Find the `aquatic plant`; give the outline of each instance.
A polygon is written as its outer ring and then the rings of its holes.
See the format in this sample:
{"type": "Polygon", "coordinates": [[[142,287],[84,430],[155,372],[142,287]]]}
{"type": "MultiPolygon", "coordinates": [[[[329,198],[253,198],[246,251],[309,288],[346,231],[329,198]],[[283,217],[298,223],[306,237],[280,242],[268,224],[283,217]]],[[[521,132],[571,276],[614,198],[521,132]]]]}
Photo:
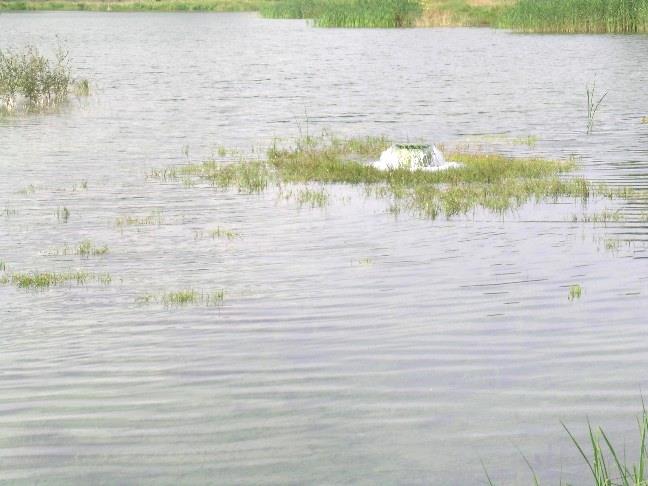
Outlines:
{"type": "Polygon", "coordinates": [[[304,18],[313,19],[316,26],[321,27],[385,28],[413,26],[421,11],[420,4],[417,0],[278,0],[260,7],[263,16],[271,18],[304,18]]]}
{"type": "Polygon", "coordinates": [[[595,116],[601,104],[609,92],[605,92],[596,102],[595,100],[596,84],[595,80],[592,84],[586,87],[587,99],[587,133],[590,134],[593,129],[595,116]]]}
{"type": "Polygon", "coordinates": [[[415,23],[416,26],[429,27],[488,26],[495,25],[498,19],[514,0],[490,0],[486,1],[456,0],[421,0],[421,5],[422,11],[415,23]]]}
{"type": "Polygon", "coordinates": [[[643,124],[648,124],[648,116],[645,116],[641,118],[640,123],[643,124]]]}
{"type": "Polygon", "coordinates": [[[6,271],[6,263],[2,260],[0,260],[0,271],[6,271]]]}
{"type": "Polygon", "coordinates": [[[90,95],[90,85],[88,79],[81,79],[74,82],[73,86],[75,95],[81,97],[86,97],[90,95]]]}
{"type": "Polygon", "coordinates": [[[49,249],[41,253],[43,256],[58,256],[75,255],[87,258],[91,256],[104,256],[109,252],[109,248],[106,245],[102,246],[97,246],[90,240],[83,240],[79,245],[72,247],[66,245],[62,248],[55,248],[49,249]]]}
{"type": "Polygon", "coordinates": [[[112,279],[109,273],[91,273],[84,271],[75,271],[73,272],[32,272],[26,273],[20,272],[3,275],[0,279],[0,284],[11,284],[19,288],[30,289],[45,289],[54,286],[60,286],[69,283],[75,283],[78,285],[84,285],[90,282],[97,282],[106,285],[110,284],[112,279]]]}
{"type": "Polygon", "coordinates": [[[504,10],[496,22],[498,26],[529,32],[578,33],[648,33],[648,0],[520,0],[509,8],[504,10]]]}
{"type": "Polygon", "coordinates": [[[0,110],[6,113],[11,113],[17,110],[23,102],[27,111],[42,111],[53,107],[67,99],[73,81],[71,75],[70,64],[68,52],[61,48],[56,51],[54,60],[50,60],[44,56],[34,46],[27,46],[23,51],[17,52],[0,50],[0,110]]]}
{"type": "Polygon", "coordinates": [[[582,287],[578,284],[574,284],[569,286],[568,295],[568,299],[569,301],[573,301],[577,299],[580,299],[582,295],[582,287]]]}

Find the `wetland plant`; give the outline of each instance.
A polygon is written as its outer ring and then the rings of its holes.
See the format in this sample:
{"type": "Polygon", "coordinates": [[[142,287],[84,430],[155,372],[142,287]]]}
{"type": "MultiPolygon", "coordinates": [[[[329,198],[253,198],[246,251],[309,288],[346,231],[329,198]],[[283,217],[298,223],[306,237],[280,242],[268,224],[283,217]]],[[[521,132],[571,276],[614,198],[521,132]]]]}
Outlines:
{"type": "Polygon", "coordinates": [[[160,226],[163,222],[163,218],[159,210],[155,210],[148,215],[142,216],[136,216],[130,215],[116,217],[115,224],[118,228],[123,228],[129,226],[146,226],[155,225],[160,226]]]}
{"type": "Polygon", "coordinates": [[[29,112],[35,112],[46,111],[66,101],[71,90],[76,89],[79,84],[89,90],[87,81],[75,82],[71,75],[70,61],[68,52],[62,48],[58,48],[53,59],[49,59],[43,55],[34,46],[27,46],[23,51],[0,50],[0,111],[6,114],[10,114],[22,107],[29,112]]]}
{"type": "Polygon", "coordinates": [[[234,231],[223,228],[219,226],[214,229],[209,231],[209,236],[213,239],[220,239],[222,238],[230,240],[240,238],[240,234],[234,231]]]}
{"type": "Polygon", "coordinates": [[[596,93],[596,82],[594,82],[590,85],[586,86],[587,100],[587,133],[591,134],[594,126],[594,122],[596,114],[601,104],[607,95],[608,93],[607,91],[596,101],[595,97],[596,93]]]}
{"type": "Polygon", "coordinates": [[[67,223],[69,219],[70,215],[70,210],[66,207],[62,207],[64,208],[57,208],[56,214],[58,222],[60,222],[67,223]]]}
{"type": "Polygon", "coordinates": [[[372,28],[412,27],[421,12],[421,6],[418,0],[277,0],[277,1],[263,5],[261,11],[263,16],[271,18],[291,18],[314,19],[314,25],[319,27],[372,28]]]}
{"type": "Polygon", "coordinates": [[[640,123],[643,124],[647,124],[648,126],[648,116],[645,116],[641,118],[640,123]]]}

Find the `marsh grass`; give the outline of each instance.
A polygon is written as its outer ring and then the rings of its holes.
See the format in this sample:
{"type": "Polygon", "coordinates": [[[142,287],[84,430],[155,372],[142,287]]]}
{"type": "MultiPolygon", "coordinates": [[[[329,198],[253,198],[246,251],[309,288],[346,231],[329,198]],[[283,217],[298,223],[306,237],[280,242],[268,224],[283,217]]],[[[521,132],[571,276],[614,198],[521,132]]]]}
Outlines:
{"type": "Polygon", "coordinates": [[[181,290],[166,292],[159,295],[147,294],[136,299],[136,303],[143,305],[156,304],[160,304],[166,307],[181,307],[201,305],[208,306],[217,306],[223,303],[224,299],[224,291],[220,290],[209,292],[200,292],[193,289],[183,289],[181,290]]]}
{"type": "MultiPolygon", "coordinates": [[[[367,195],[388,200],[395,213],[405,210],[433,219],[443,215],[447,217],[466,214],[479,207],[501,214],[514,210],[529,202],[556,201],[564,197],[584,202],[593,196],[613,198],[628,197],[631,191],[622,187],[597,186],[583,178],[570,175],[577,167],[576,159],[558,161],[535,157],[515,158],[493,153],[447,151],[447,158],[463,164],[461,168],[436,172],[399,170],[381,171],[366,163],[377,158],[383,149],[391,145],[387,139],[380,137],[343,139],[324,134],[319,137],[305,137],[285,146],[275,143],[268,151],[266,161],[239,161],[232,163],[209,161],[153,171],[149,177],[160,180],[181,180],[185,177],[190,177],[222,189],[232,189],[248,193],[258,193],[273,185],[280,187],[293,184],[320,185],[338,184],[363,186],[367,195]]],[[[307,189],[299,198],[305,204],[319,206],[328,200],[320,190],[307,189]]]]}
{"type": "Polygon", "coordinates": [[[582,294],[582,287],[578,284],[574,284],[569,286],[568,291],[568,299],[569,301],[573,301],[581,298],[582,294]]]}
{"type": "Polygon", "coordinates": [[[641,118],[640,123],[643,124],[647,124],[648,126],[648,116],[645,116],[641,118]]]}
{"type": "Polygon", "coordinates": [[[0,260],[0,270],[1,272],[5,272],[6,270],[6,263],[2,260],[0,260]]]}
{"type": "Polygon", "coordinates": [[[469,26],[486,26],[495,25],[498,19],[513,2],[512,0],[491,0],[487,1],[455,0],[421,0],[422,10],[421,14],[416,21],[416,26],[423,27],[446,27],[469,26]]]}
{"type": "Polygon", "coordinates": [[[90,95],[90,85],[88,79],[81,79],[74,82],[73,87],[74,94],[79,97],[86,97],[90,95]]]}
{"type": "Polygon", "coordinates": [[[368,28],[382,28],[405,27],[413,26],[421,11],[420,3],[416,0],[277,0],[273,2],[269,2],[261,7],[261,15],[270,18],[290,18],[313,19],[316,26],[321,27],[368,28]]]}
{"type": "Polygon", "coordinates": [[[497,26],[528,32],[567,33],[644,33],[648,32],[648,0],[520,0],[512,6],[504,10],[497,20],[497,26]]]}
{"type": "Polygon", "coordinates": [[[72,272],[33,272],[25,273],[21,272],[6,274],[0,277],[0,284],[6,285],[11,284],[19,288],[38,290],[43,290],[55,286],[61,286],[70,283],[80,285],[85,285],[92,282],[108,285],[111,283],[112,279],[109,273],[92,273],[84,271],[76,271],[72,272]]]}

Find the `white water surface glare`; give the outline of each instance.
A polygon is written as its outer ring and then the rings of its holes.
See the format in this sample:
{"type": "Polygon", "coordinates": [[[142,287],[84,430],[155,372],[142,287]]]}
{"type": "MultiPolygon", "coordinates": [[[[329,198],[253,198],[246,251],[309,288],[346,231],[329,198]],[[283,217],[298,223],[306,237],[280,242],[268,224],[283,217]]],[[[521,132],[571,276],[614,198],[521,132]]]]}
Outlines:
{"type": "Polygon", "coordinates": [[[223,146],[261,155],[274,137],[289,138],[326,129],[343,136],[383,134],[401,142],[462,143],[515,155],[580,156],[580,172],[591,179],[643,189],[648,187],[648,126],[639,120],[648,114],[648,36],[521,35],[488,29],[341,30],[312,28],[306,21],[265,20],[253,14],[121,13],[0,13],[0,48],[34,45],[48,52],[60,42],[70,50],[76,76],[90,78],[92,94],[53,114],[0,118],[0,258],[9,272],[84,270],[112,275],[112,283],[70,284],[38,292],[0,285],[0,484],[91,484],[486,484],[482,460],[496,484],[532,484],[524,453],[545,484],[587,484],[587,468],[561,425],[561,420],[583,441],[589,416],[632,461],[636,458],[641,394],[648,389],[648,208],[641,200],[531,203],[503,216],[480,211],[458,218],[430,220],[403,212],[395,217],[386,201],[369,198],[361,187],[329,186],[330,204],[314,209],[272,189],[257,196],[147,179],[150,169],[203,160],[223,146]],[[225,293],[222,305],[165,306],[145,298],[180,289],[225,293]],[[596,80],[598,93],[608,93],[587,136],[586,84],[596,80]],[[601,224],[573,222],[573,216],[618,209],[624,221],[601,224]],[[85,258],[64,251],[87,239],[110,252],[85,258]],[[117,226],[117,219],[149,217],[153,224],[117,226]],[[212,238],[207,232],[217,227],[238,233],[236,238],[212,238]],[[569,301],[569,285],[581,285],[582,298],[569,301]],[[530,135],[539,138],[534,146],[510,142],[530,135]]]}

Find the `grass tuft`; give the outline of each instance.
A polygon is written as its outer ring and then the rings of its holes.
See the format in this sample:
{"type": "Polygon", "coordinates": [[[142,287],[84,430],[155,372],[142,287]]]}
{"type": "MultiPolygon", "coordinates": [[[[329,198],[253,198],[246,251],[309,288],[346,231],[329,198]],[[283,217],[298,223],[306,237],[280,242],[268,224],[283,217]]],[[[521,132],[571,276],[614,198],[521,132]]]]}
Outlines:
{"type": "Polygon", "coordinates": [[[573,301],[581,298],[582,294],[582,287],[578,284],[569,285],[568,298],[569,301],[573,301]]]}
{"type": "Polygon", "coordinates": [[[78,285],[84,285],[91,282],[97,282],[106,285],[110,284],[112,280],[110,274],[106,273],[95,274],[83,271],[76,271],[74,272],[34,272],[24,273],[20,272],[3,275],[0,279],[0,284],[6,285],[11,284],[19,288],[38,290],[43,290],[55,286],[61,286],[70,283],[75,283],[78,285]]]}

